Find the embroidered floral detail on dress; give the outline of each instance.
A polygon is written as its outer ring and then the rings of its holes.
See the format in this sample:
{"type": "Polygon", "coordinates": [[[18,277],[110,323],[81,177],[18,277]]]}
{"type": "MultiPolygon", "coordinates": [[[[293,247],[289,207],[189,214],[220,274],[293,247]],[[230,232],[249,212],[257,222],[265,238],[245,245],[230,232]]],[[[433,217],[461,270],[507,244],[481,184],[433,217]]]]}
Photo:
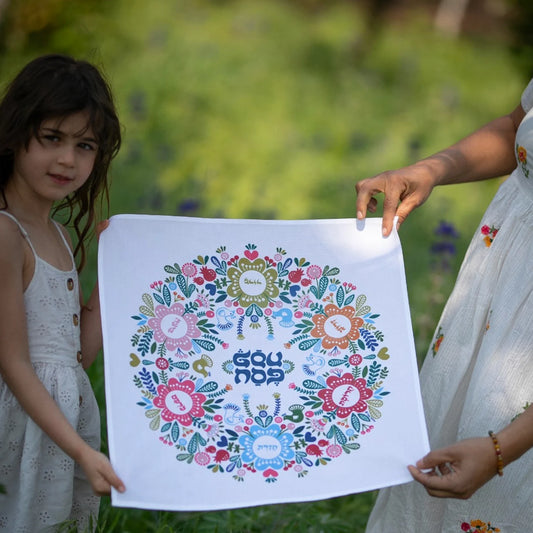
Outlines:
{"type": "Polygon", "coordinates": [[[490,522],[486,523],[480,520],[471,520],[469,523],[464,521],[461,525],[461,531],[468,533],[483,532],[493,532],[497,533],[501,531],[499,528],[492,526],[490,522]]]}
{"type": "Polygon", "coordinates": [[[524,409],[523,410],[514,416],[511,421],[512,422],[517,419],[520,415],[530,407],[531,407],[532,404],[530,402],[526,402],[522,409],[524,409]]]}
{"type": "Polygon", "coordinates": [[[433,357],[434,355],[435,357],[437,353],[444,338],[444,334],[442,332],[442,327],[439,326],[435,339],[435,340],[431,348],[433,357]]]}
{"type": "Polygon", "coordinates": [[[490,247],[499,230],[500,229],[493,226],[483,225],[481,229],[481,233],[484,237],[485,246],[490,247]]]}
{"type": "Polygon", "coordinates": [[[516,145],[516,150],[517,158],[520,168],[521,166],[522,171],[526,178],[529,178],[529,170],[527,164],[527,151],[524,147],[517,144],[516,145]]]}

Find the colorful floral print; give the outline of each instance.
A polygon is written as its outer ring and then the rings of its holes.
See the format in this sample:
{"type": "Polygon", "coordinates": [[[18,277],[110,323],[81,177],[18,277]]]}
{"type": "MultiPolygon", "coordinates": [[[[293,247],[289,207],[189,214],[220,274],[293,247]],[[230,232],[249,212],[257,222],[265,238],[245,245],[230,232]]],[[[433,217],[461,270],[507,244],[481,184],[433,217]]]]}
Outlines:
{"type": "Polygon", "coordinates": [[[381,417],[381,409],[388,394],[384,387],[389,371],[384,362],[391,356],[383,345],[384,335],[375,324],[380,315],[373,311],[354,283],[339,280],[340,268],[313,264],[304,258],[288,258],[285,250],[278,247],[273,255],[260,255],[255,244],[248,244],[241,254],[231,254],[223,245],[213,254],[200,255],[190,261],[164,266],[165,278],[150,283],[150,290],[142,295],[138,313],[133,318],[137,328],[131,339],[132,350],[127,361],[140,397],[137,405],[144,410],[149,426],[163,444],[176,449],[176,459],[192,466],[231,476],[236,482],[245,482],[251,475],[261,475],[267,483],[276,482],[281,475],[307,476],[309,472],[361,447],[360,441],[381,417]],[[242,388],[244,384],[269,387],[259,402],[242,388]],[[246,338],[258,341],[258,349],[242,349],[238,343],[246,338]],[[289,378],[297,366],[304,377],[298,383],[289,378]],[[214,370],[228,382],[212,377],[214,370]]]}
{"type": "Polygon", "coordinates": [[[441,344],[444,339],[444,335],[442,332],[442,328],[443,327],[439,326],[434,342],[431,348],[433,357],[434,356],[438,355],[437,354],[441,344]]]}
{"type": "Polygon", "coordinates": [[[487,247],[490,247],[499,230],[500,229],[493,226],[483,225],[481,229],[481,234],[484,236],[483,239],[487,247]]]}
{"type": "Polygon", "coordinates": [[[520,145],[516,144],[516,156],[520,167],[522,171],[526,178],[529,178],[529,172],[527,156],[528,156],[526,148],[520,145]]]}
{"type": "Polygon", "coordinates": [[[501,531],[499,528],[492,526],[490,522],[486,523],[480,520],[472,520],[469,522],[463,522],[461,525],[461,531],[468,533],[485,532],[485,533],[492,532],[497,533],[501,531]]]}

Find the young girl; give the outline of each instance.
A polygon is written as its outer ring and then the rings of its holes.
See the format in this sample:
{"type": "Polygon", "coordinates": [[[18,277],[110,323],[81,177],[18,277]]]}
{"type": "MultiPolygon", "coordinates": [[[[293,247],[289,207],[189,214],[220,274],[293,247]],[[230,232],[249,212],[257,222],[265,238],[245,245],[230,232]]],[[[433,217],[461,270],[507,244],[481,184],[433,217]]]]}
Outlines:
{"type": "Polygon", "coordinates": [[[107,192],[106,176],[110,162],[120,147],[120,128],[109,88],[96,68],[89,63],[58,55],[48,55],[31,61],[10,84],[0,105],[0,480],[6,491],[5,495],[0,494],[0,531],[31,533],[56,529],[60,523],[73,523],[83,532],[96,523],[100,495],[109,493],[111,486],[122,492],[124,487],[105,456],[99,452],[100,440],[99,410],[84,368],[91,364],[101,346],[99,301],[96,289],[85,306],[80,308],[81,297],[74,256],[79,254],[81,267],[85,260],[84,239],[94,224],[96,201],[100,195],[107,192]],[[50,216],[64,210],[77,235],[77,244],[73,253],[67,231],[50,216]]]}

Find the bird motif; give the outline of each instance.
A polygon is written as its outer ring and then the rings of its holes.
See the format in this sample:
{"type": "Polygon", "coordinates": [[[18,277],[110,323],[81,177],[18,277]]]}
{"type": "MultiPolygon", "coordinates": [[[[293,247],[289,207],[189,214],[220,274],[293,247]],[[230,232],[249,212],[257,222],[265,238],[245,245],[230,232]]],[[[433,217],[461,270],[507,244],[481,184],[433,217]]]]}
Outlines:
{"type": "Polygon", "coordinates": [[[231,320],[235,318],[235,311],[226,309],[227,308],[221,307],[216,312],[217,321],[218,321],[217,325],[220,330],[228,330],[232,328],[234,324],[231,320]]]}
{"type": "Polygon", "coordinates": [[[289,309],[283,308],[276,311],[271,315],[275,318],[281,317],[279,324],[281,326],[287,328],[294,326],[294,321],[292,320],[293,316],[293,312],[289,309]]]}
{"type": "Polygon", "coordinates": [[[302,364],[302,368],[305,374],[309,376],[315,376],[321,368],[325,365],[325,361],[323,357],[315,354],[311,354],[305,359],[311,363],[302,364]]]}

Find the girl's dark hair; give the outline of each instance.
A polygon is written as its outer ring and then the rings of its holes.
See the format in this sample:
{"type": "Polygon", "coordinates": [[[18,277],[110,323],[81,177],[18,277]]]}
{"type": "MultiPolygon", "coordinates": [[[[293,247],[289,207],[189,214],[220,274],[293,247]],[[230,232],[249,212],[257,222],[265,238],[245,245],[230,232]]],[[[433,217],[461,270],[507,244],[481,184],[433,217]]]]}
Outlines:
{"type": "Polygon", "coordinates": [[[47,55],[36,58],[26,65],[8,86],[0,105],[0,192],[3,202],[3,208],[7,207],[5,188],[13,173],[14,156],[21,147],[27,148],[32,137],[37,137],[43,121],[52,118],[60,119],[77,112],[86,111],[89,117],[88,123],[99,145],[92,173],[82,187],[57,204],[53,213],[66,210],[66,224],[72,224],[77,237],[74,253],[78,257],[79,268],[83,267],[86,257],[84,242],[90,233],[95,221],[96,202],[99,197],[109,205],[109,188],[107,177],[110,162],[119,150],[121,142],[120,126],[109,85],[97,68],[88,62],[61,55],[47,55]]]}

